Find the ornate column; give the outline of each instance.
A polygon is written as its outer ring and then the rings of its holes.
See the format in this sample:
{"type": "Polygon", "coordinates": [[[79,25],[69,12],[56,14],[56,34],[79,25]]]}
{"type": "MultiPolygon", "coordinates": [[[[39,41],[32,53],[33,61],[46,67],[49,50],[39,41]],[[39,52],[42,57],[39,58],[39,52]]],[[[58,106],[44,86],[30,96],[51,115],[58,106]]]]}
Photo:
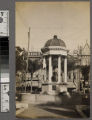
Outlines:
{"type": "Polygon", "coordinates": [[[49,83],[51,83],[52,75],[52,56],[49,56],[49,83]]]}
{"type": "Polygon", "coordinates": [[[46,60],[44,56],[43,59],[43,69],[46,68],[46,60]]]}
{"type": "Polygon", "coordinates": [[[67,83],[67,57],[65,57],[64,62],[64,82],[67,83]]]}
{"type": "Polygon", "coordinates": [[[62,82],[61,81],[61,56],[58,56],[58,83],[62,82]]]}
{"type": "Polygon", "coordinates": [[[43,80],[46,81],[46,59],[44,55],[43,60],[43,67],[44,71],[43,80]]]}
{"type": "Polygon", "coordinates": [[[73,83],[73,69],[71,72],[71,79],[73,83]]]}

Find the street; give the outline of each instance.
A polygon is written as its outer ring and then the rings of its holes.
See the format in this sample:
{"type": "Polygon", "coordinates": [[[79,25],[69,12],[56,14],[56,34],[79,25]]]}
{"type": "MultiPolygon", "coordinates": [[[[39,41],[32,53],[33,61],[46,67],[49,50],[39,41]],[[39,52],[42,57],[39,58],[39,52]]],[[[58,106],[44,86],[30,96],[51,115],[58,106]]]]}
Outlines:
{"type": "Polygon", "coordinates": [[[31,119],[36,118],[34,119],[39,118],[81,118],[81,117],[76,111],[74,106],[67,106],[63,105],[65,106],[61,105],[63,106],[48,105],[35,105],[29,104],[27,109],[26,109],[22,112],[21,112],[18,114],[17,115],[18,118],[33,118],[31,119]]]}

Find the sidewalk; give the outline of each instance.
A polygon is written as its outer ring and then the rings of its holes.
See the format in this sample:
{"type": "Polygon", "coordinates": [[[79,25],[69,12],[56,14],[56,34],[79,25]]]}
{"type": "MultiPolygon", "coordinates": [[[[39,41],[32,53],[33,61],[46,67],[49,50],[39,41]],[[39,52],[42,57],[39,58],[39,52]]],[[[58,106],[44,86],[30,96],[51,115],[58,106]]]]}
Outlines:
{"type": "Polygon", "coordinates": [[[30,104],[28,108],[29,109],[26,109],[22,112],[18,114],[17,113],[17,117],[22,118],[33,118],[31,119],[38,118],[67,118],[67,117],[55,114],[56,113],[49,112],[34,105],[30,104]]]}
{"type": "Polygon", "coordinates": [[[18,118],[32,118],[30,119],[39,118],[80,118],[80,114],[79,116],[78,114],[74,109],[73,107],[69,106],[65,107],[67,106],[64,107],[64,106],[59,107],[61,106],[54,106],[42,105],[44,106],[40,105],[37,105],[29,104],[27,109],[26,109],[23,111],[22,111],[18,114],[17,115],[18,118]]]}
{"type": "Polygon", "coordinates": [[[28,105],[29,104],[25,103],[16,102],[16,115],[17,115],[21,113],[25,110],[28,109],[28,105]]]}

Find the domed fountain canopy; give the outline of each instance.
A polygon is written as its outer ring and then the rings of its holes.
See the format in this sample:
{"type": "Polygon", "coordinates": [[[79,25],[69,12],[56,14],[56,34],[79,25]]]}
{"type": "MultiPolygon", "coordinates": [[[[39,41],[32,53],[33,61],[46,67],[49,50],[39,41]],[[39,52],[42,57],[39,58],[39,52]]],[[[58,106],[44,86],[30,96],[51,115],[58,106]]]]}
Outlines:
{"type": "Polygon", "coordinates": [[[62,40],[57,38],[57,35],[55,35],[54,34],[53,39],[48,40],[45,44],[44,48],[51,47],[51,46],[55,46],[66,47],[65,42],[62,40]]]}

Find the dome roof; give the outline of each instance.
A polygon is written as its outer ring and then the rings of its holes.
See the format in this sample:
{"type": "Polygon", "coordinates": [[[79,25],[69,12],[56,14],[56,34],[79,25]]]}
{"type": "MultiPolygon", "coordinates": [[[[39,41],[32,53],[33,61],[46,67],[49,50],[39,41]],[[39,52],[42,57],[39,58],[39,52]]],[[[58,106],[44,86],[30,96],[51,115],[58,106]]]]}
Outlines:
{"type": "Polygon", "coordinates": [[[57,35],[54,35],[53,39],[51,39],[46,42],[44,47],[55,46],[57,46],[66,47],[66,46],[63,40],[57,38],[57,35]]]}

